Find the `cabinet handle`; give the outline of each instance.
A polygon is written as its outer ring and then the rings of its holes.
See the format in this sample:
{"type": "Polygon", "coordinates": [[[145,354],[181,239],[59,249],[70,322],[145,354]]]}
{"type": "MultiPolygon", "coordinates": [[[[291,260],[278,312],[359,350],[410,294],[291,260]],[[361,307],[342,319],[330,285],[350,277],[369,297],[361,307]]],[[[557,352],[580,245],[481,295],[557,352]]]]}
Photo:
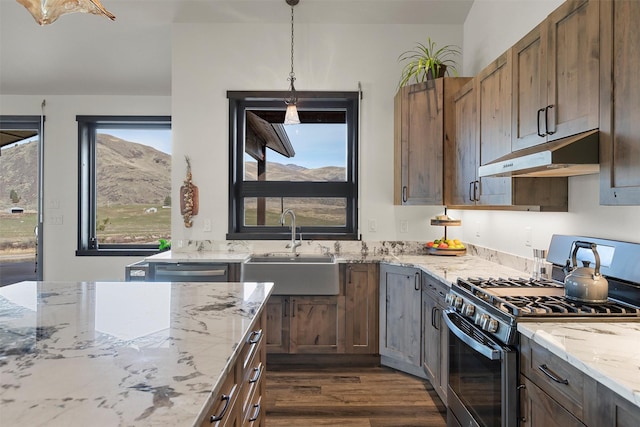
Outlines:
{"type": "Polygon", "coordinates": [[[569,384],[568,380],[560,378],[557,374],[550,370],[546,364],[543,364],[539,366],[539,370],[540,370],[547,376],[555,382],[567,385],[569,384]]]}
{"type": "Polygon", "coordinates": [[[541,113],[545,111],[545,108],[542,108],[538,110],[537,115],[537,132],[538,136],[543,137],[547,136],[546,135],[546,132],[545,134],[541,133],[540,126],[540,117],[541,113]]]}
{"type": "Polygon", "coordinates": [[[402,188],[402,200],[403,202],[407,202],[407,188],[408,187],[404,186],[402,188]]]}
{"type": "MultiPolygon", "coordinates": [[[[548,135],[552,135],[557,131],[550,131],[549,128],[549,118],[548,113],[550,109],[554,108],[554,106],[553,104],[548,106],[545,109],[545,126],[546,134],[548,135]]],[[[554,129],[555,127],[555,120],[554,122],[554,129]]]]}
{"type": "Polygon", "coordinates": [[[431,323],[432,327],[436,328],[435,321],[436,307],[432,307],[431,318],[431,323]]]}
{"type": "Polygon", "coordinates": [[[261,329],[257,331],[253,331],[250,335],[248,341],[247,341],[249,345],[252,345],[257,343],[260,341],[263,331],[262,329],[261,329]]]}
{"type": "Polygon", "coordinates": [[[260,403],[256,403],[258,404],[254,404],[253,407],[255,410],[254,415],[247,421],[252,422],[253,422],[257,420],[259,416],[260,412],[260,403]]]}
{"type": "Polygon", "coordinates": [[[296,302],[294,298],[292,301],[292,317],[295,318],[296,302]]]}
{"type": "Polygon", "coordinates": [[[420,277],[420,273],[418,272],[416,272],[414,276],[414,289],[417,291],[421,291],[420,277]]]}
{"type": "Polygon", "coordinates": [[[258,381],[261,375],[262,369],[261,371],[261,366],[259,366],[253,369],[253,370],[255,373],[254,377],[249,380],[249,384],[254,383],[258,381]]]}
{"type": "Polygon", "coordinates": [[[284,318],[288,317],[288,299],[286,299],[284,300],[283,309],[283,316],[284,318]]]}
{"type": "Polygon", "coordinates": [[[478,196],[477,197],[478,191],[479,181],[474,181],[473,192],[473,201],[479,201],[478,196]]]}
{"type": "Polygon", "coordinates": [[[472,189],[474,185],[474,181],[471,181],[469,184],[469,191],[468,193],[469,197],[469,201],[473,202],[474,200],[473,196],[472,195],[472,189]]]}
{"type": "Polygon", "coordinates": [[[216,422],[222,420],[228,408],[230,401],[230,395],[222,395],[221,400],[225,402],[225,404],[220,414],[216,416],[217,415],[212,415],[210,419],[210,423],[216,422]]]}
{"type": "Polygon", "coordinates": [[[352,279],[351,276],[352,272],[352,268],[351,266],[347,266],[348,276],[347,283],[350,284],[352,283],[352,279]]]}

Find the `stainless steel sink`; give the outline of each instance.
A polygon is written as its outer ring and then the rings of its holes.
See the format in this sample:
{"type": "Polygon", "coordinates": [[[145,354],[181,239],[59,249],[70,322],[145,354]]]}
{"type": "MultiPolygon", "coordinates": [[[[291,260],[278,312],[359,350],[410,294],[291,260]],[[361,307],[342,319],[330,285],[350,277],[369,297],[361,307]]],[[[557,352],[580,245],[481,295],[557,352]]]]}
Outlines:
{"type": "Polygon", "coordinates": [[[281,253],[259,255],[254,254],[241,265],[241,281],[248,282],[253,281],[274,282],[273,295],[337,295],[339,290],[338,265],[333,255],[281,253]]]}

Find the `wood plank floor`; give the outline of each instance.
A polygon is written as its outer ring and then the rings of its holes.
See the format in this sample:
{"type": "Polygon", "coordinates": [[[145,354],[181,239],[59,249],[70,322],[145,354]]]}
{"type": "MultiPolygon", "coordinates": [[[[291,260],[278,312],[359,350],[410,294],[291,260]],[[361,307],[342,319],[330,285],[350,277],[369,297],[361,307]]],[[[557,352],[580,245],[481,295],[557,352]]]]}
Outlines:
{"type": "Polygon", "coordinates": [[[446,426],[446,411],[429,382],[385,367],[307,369],[303,368],[268,368],[266,378],[266,427],[294,426],[299,427],[316,426],[367,427],[399,427],[446,426]]]}

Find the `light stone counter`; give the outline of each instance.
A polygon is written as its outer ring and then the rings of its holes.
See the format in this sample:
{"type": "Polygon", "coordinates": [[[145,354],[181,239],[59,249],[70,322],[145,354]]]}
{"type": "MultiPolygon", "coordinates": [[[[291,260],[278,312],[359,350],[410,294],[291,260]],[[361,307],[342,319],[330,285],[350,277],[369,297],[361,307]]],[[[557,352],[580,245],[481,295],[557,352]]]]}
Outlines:
{"type": "Polygon", "coordinates": [[[548,350],[636,405],[640,407],[640,322],[518,322],[518,331],[548,350]]]}
{"type": "Polygon", "coordinates": [[[165,251],[146,258],[145,261],[158,262],[178,263],[191,262],[217,262],[226,263],[243,262],[250,256],[249,252],[215,251],[193,251],[189,252],[165,251]]]}
{"type": "Polygon", "coordinates": [[[93,425],[116,426],[186,426],[192,424],[221,385],[221,381],[237,358],[237,348],[247,337],[257,314],[266,302],[273,288],[271,283],[216,283],[23,282],[0,289],[0,426],[84,426],[93,425]]]}

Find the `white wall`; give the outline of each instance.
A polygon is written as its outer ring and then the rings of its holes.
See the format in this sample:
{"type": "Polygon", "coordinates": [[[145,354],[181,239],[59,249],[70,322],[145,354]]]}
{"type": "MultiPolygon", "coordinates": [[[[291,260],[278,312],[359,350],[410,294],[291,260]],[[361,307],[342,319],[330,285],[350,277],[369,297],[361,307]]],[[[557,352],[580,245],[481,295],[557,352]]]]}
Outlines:
{"type": "MultiPolygon", "coordinates": [[[[279,24],[175,24],[173,28],[172,110],[173,114],[174,162],[172,181],[174,188],[181,185],[185,175],[184,154],[192,159],[193,182],[200,190],[200,211],[191,229],[186,229],[177,210],[172,219],[172,236],[174,244],[179,240],[224,240],[227,231],[228,173],[228,109],[227,90],[287,90],[290,64],[289,33],[279,24]],[[203,232],[204,219],[212,220],[212,232],[203,232]]],[[[440,44],[462,44],[462,26],[304,24],[296,24],[295,59],[296,86],[298,90],[356,91],[361,81],[364,95],[361,106],[360,159],[360,230],[365,240],[426,240],[442,235],[442,229],[428,226],[429,217],[442,212],[443,207],[399,207],[393,205],[393,100],[402,67],[397,60],[399,54],[430,36],[440,44]],[[399,233],[399,220],[409,220],[409,233],[399,233]],[[376,219],[377,232],[368,232],[368,219],[376,219]]]]}
{"type": "MultiPolygon", "coordinates": [[[[598,174],[569,178],[569,213],[508,212],[496,211],[455,211],[456,215],[464,221],[461,230],[463,240],[499,250],[532,258],[531,248],[524,245],[526,235],[525,228],[530,226],[532,234],[532,246],[536,248],[547,248],[552,234],[575,234],[635,242],[640,243],[640,206],[622,207],[599,206],[599,187],[598,174]]],[[[475,0],[464,25],[463,68],[466,75],[473,75],[477,73],[532,29],[560,4],[563,0],[475,0]]]]}
{"type": "Polygon", "coordinates": [[[41,115],[41,101],[46,100],[45,113],[44,170],[44,231],[44,266],[43,275],[45,280],[124,280],[124,266],[138,259],[129,257],[75,257],[77,243],[77,180],[78,144],[76,115],[171,115],[170,97],[84,96],[31,96],[1,95],[0,100],[0,115],[41,115]],[[62,225],[51,225],[51,216],[62,217],[62,225]]]}

